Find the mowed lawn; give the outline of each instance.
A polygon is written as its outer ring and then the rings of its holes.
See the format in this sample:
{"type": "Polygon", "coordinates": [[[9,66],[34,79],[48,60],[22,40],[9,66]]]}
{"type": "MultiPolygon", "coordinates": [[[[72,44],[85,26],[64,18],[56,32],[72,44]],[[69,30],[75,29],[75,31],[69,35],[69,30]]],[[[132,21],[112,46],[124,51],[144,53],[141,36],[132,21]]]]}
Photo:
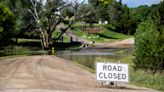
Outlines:
{"type": "Polygon", "coordinates": [[[85,32],[82,30],[80,25],[76,25],[72,31],[76,36],[77,34],[77,36],[90,41],[94,41],[99,43],[112,42],[125,39],[132,37],[131,36],[115,32],[107,29],[103,28],[103,30],[97,33],[91,34],[89,34],[85,32]]]}

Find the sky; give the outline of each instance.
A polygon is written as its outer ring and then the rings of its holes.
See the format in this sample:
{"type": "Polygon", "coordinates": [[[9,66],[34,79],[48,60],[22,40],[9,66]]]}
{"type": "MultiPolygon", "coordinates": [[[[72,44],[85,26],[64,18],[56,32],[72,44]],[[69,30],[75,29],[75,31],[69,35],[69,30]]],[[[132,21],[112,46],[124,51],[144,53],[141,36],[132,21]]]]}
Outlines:
{"type": "Polygon", "coordinates": [[[128,5],[130,7],[136,7],[142,5],[148,5],[149,6],[153,4],[157,4],[160,3],[160,0],[122,0],[123,3],[128,5]]]}
{"type": "MultiPolygon", "coordinates": [[[[126,4],[130,7],[136,7],[142,5],[148,5],[149,6],[153,4],[157,4],[160,3],[161,0],[122,0],[123,3],[126,4]]],[[[87,0],[77,0],[77,1],[82,2],[83,1],[87,2],[87,0]]],[[[70,1],[74,1],[76,0],[68,0],[70,1]]],[[[116,0],[118,1],[120,0],[116,0]]]]}

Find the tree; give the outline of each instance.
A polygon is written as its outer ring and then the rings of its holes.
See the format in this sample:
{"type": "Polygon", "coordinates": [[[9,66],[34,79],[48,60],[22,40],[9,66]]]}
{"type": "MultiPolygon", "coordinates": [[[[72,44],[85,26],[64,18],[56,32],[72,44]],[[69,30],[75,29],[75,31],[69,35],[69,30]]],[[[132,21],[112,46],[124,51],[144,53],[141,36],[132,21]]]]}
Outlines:
{"type": "Polygon", "coordinates": [[[1,41],[0,46],[4,46],[8,45],[11,41],[12,34],[13,32],[12,33],[13,29],[12,31],[14,24],[13,19],[14,17],[12,12],[2,4],[0,2],[0,21],[1,19],[0,24],[0,43],[1,41]]]}
{"type": "Polygon", "coordinates": [[[109,9],[108,6],[114,1],[112,0],[89,0],[88,2],[90,3],[88,4],[92,6],[94,12],[95,12],[94,16],[96,16],[96,20],[106,21],[107,20],[108,22],[109,18],[108,14],[109,12],[108,13],[109,9]]]}
{"type": "Polygon", "coordinates": [[[135,36],[135,55],[134,53],[135,58],[134,61],[135,69],[144,69],[145,71],[150,70],[154,73],[158,71],[162,71],[164,68],[164,23],[164,19],[163,15],[164,9],[163,10],[164,3],[161,3],[161,4],[154,6],[151,7],[151,13],[150,11],[149,16],[146,21],[141,23],[138,27],[135,36]]]}
{"type": "Polygon", "coordinates": [[[120,26],[118,24],[121,17],[122,10],[121,12],[122,8],[121,5],[117,2],[116,1],[112,1],[109,5],[108,7],[109,9],[108,14],[110,23],[114,26],[120,26]]]}
{"type": "Polygon", "coordinates": [[[93,23],[97,23],[98,21],[98,19],[96,15],[95,17],[96,13],[97,12],[95,12],[93,7],[89,4],[81,4],[79,7],[78,12],[77,10],[78,16],[81,16],[79,20],[80,21],[82,21],[86,23],[86,24],[89,23],[91,28],[93,24],[93,23]]]}
{"type": "Polygon", "coordinates": [[[118,32],[125,34],[132,35],[134,34],[137,27],[137,20],[133,17],[134,16],[129,13],[131,13],[129,8],[125,5],[122,5],[122,12],[120,16],[120,18],[116,26],[117,33],[118,32]]]}
{"type": "Polygon", "coordinates": [[[131,8],[130,12],[131,16],[135,17],[134,18],[137,22],[138,25],[140,22],[144,22],[147,18],[149,13],[150,13],[150,7],[147,6],[147,5],[143,5],[135,8],[131,8]]]}
{"type": "Polygon", "coordinates": [[[14,24],[13,33],[13,38],[16,38],[16,42],[17,42],[17,38],[39,38],[39,36],[38,36],[36,31],[33,31],[34,28],[35,30],[35,24],[32,17],[34,17],[28,13],[24,10],[24,8],[30,5],[31,4],[26,4],[26,0],[0,0],[1,4],[2,3],[12,11],[15,17],[13,18],[14,22],[15,26],[14,24]]]}
{"type": "Polygon", "coordinates": [[[27,11],[31,14],[34,20],[35,24],[35,31],[39,31],[40,33],[41,42],[42,46],[44,49],[48,49],[50,45],[52,45],[53,42],[61,38],[64,33],[68,30],[75,21],[73,17],[69,16],[69,17],[61,15],[64,14],[61,12],[65,11],[65,7],[68,7],[72,5],[70,4],[66,4],[61,0],[51,1],[53,0],[47,0],[47,2],[45,3],[42,2],[42,0],[38,1],[39,0],[25,0],[25,4],[22,10],[27,11]],[[56,36],[56,38],[52,38],[52,33],[53,35],[54,31],[57,31],[57,26],[60,24],[64,25],[60,28],[58,29],[61,31],[59,35],[56,36]]]}

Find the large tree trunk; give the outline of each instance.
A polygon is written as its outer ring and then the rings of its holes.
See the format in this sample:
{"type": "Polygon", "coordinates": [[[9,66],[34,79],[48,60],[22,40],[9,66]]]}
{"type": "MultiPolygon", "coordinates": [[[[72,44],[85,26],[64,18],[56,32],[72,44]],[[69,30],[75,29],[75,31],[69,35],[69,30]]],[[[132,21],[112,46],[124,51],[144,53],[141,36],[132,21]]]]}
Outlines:
{"type": "Polygon", "coordinates": [[[47,50],[48,48],[49,50],[50,43],[47,31],[46,30],[42,30],[44,31],[41,31],[41,42],[42,48],[47,50]]]}

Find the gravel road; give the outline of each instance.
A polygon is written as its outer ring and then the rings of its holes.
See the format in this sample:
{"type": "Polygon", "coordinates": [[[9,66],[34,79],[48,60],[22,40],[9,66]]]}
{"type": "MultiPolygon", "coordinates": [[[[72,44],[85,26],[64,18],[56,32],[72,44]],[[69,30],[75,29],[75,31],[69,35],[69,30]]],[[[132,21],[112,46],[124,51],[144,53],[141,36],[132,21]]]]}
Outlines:
{"type": "Polygon", "coordinates": [[[20,57],[10,58],[6,58],[0,59],[0,92],[157,92],[157,91],[150,89],[138,87],[127,84],[119,84],[119,85],[118,89],[112,86],[105,86],[101,87],[100,83],[96,81],[95,74],[93,74],[81,68],[77,65],[70,61],[66,60],[53,56],[22,56],[20,57]]]}

